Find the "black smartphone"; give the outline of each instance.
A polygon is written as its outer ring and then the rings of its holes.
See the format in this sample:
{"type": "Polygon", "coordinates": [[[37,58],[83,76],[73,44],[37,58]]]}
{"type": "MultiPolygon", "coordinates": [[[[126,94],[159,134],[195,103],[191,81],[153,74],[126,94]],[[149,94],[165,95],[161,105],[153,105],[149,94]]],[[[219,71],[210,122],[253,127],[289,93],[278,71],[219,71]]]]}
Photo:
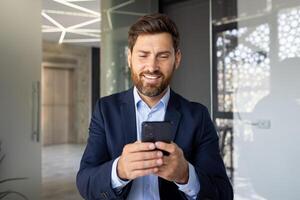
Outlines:
{"type": "Polygon", "coordinates": [[[141,140],[143,142],[155,142],[160,141],[168,143],[171,143],[172,139],[172,123],[168,121],[146,121],[142,123],[141,140]]]}

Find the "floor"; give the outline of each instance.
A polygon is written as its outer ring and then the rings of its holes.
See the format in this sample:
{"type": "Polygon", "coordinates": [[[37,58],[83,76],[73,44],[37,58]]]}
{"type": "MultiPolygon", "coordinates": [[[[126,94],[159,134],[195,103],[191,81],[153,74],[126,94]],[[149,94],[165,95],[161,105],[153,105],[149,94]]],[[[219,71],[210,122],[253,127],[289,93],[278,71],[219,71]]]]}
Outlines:
{"type": "Polygon", "coordinates": [[[54,145],[43,147],[42,156],[42,194],[43,200],[82,200],[76,188],[75,179],[76,181],[76,174],[78,170],[81,157],[84,150],[85,145],[65,144],[61,145],[54,145]]]}

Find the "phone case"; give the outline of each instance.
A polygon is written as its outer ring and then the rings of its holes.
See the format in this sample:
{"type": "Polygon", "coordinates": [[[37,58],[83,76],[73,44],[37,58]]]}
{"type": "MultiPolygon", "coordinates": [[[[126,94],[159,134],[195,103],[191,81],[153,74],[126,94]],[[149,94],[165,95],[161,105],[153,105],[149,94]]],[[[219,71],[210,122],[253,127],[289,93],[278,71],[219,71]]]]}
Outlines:
{"type": "Polygon", "coordinates": [[[169,143],[172,141],[172,123],[167,121],[151,121],[149,122],[147,121],[142,123],[142,129],[141,138],[142,142],[153,142],[160,141],[164,142],[169,143]]]}

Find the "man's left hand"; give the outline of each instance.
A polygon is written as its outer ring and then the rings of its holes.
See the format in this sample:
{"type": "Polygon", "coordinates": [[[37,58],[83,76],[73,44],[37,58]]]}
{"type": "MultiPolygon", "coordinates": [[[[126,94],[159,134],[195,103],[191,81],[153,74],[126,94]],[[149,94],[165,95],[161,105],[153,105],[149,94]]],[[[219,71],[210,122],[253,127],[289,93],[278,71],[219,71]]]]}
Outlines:
{"type": "Polygon", "coordinates": [[[156,142],[155,145],[157,149],[163,150],[169,153],[169,155],[167,156],[163,156],[163,165],[159,167],[159,170],[155,174],[160,177],[169,181],[174,181],[177,183],[181,184],[185,184],[188,182],[189,172],[188,163],[185,158],[182,150],[176,144],[172,142],[173,143],[156,142]]]}

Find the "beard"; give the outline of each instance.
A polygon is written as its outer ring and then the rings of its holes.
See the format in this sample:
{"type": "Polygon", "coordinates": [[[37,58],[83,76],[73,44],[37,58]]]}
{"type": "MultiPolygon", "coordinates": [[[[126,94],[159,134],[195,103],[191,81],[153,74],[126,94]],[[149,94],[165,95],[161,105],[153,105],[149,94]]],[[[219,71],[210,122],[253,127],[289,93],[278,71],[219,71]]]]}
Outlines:
{"type": "Polygon", "coordinates": [[[153,72],[148,71],[142,72],[139,74],[135,73],[132,69],[132,67],[130,67],[131,71],[131,76],[133,83],[140,93],[146,96],[150,97],[154,97],[159,95],[165,91],[165,90],[169,85],[171,81],[173,73],[175,69],[175,65],[174,64],[173,71],[169,76],[165,76],[160,70],[157,70],[153,72]],[[158,83],[154,84],[147,83],[144,79],[145,79],[144,75],[155,76],[159,76],[160,81],[158,83]]]}

